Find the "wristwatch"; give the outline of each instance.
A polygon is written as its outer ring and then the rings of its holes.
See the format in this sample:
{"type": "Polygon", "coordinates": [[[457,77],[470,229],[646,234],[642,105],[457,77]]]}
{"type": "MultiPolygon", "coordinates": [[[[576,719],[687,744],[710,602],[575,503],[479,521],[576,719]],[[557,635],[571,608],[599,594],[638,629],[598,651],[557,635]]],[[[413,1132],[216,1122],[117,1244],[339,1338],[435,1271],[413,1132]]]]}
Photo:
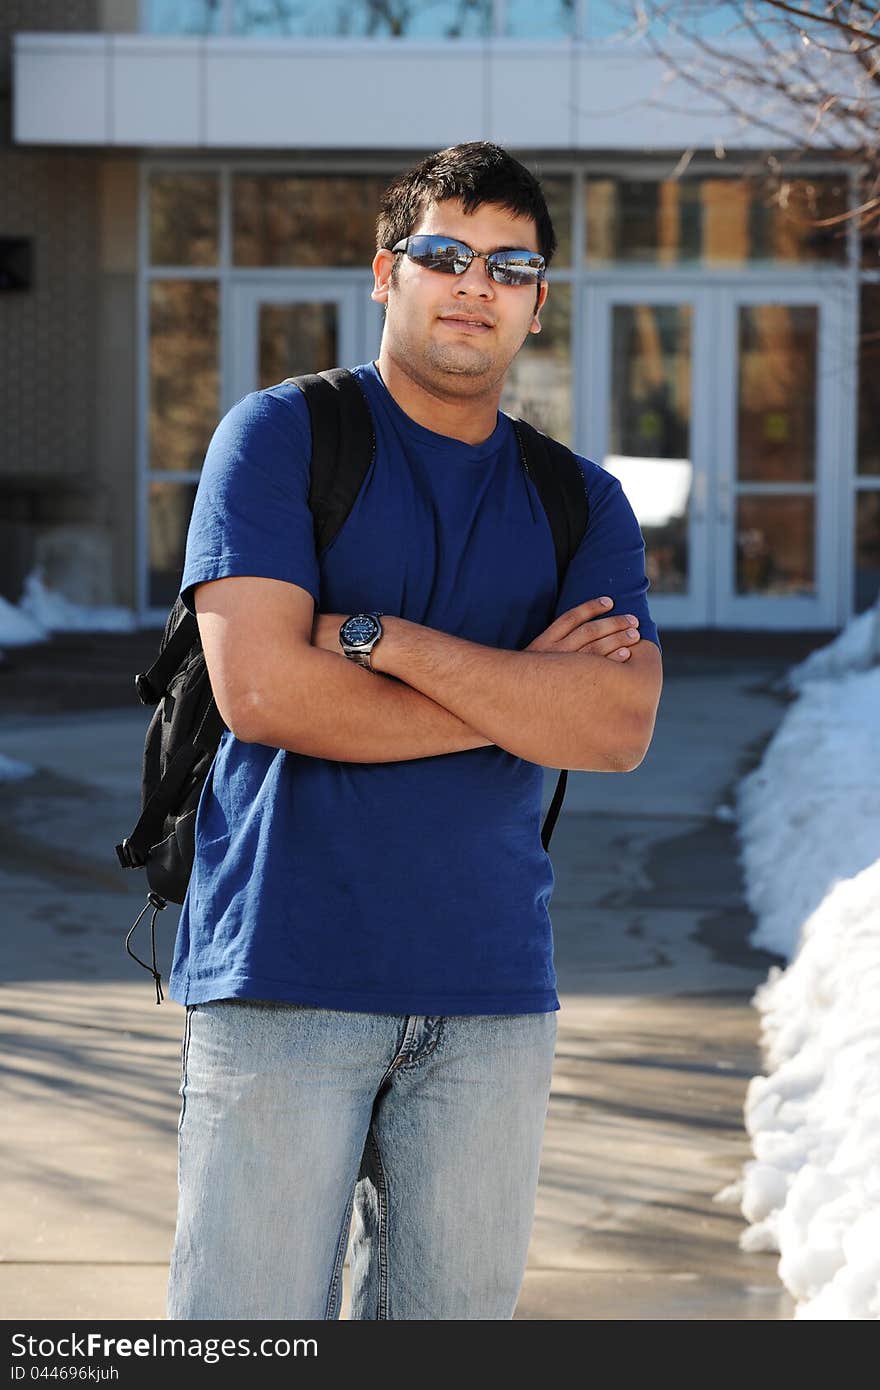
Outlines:
{"type": "Polygon", "coordinates": [[[378,612],[361,612],[348,617],[339,629],[339,638],[344,654],[368,670],[374,670],[371,660],[372,649],[382,636],[383,630],[380,620],[382,614],[378,612]]]}

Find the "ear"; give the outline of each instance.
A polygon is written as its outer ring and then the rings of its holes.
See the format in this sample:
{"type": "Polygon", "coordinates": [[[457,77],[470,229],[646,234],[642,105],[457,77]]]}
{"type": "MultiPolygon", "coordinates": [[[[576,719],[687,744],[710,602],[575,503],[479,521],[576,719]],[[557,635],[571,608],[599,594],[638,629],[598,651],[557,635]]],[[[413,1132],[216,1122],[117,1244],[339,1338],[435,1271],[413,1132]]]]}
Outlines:
{"type": "Polygon", "coordinates": [[[394,255],[388,250],[383,248],[378,251],[373,259],[372,266],[374,277],[374,285],[370,296],[373,301],[387,304],[389,293],[389,282],[395,259],[394,255]]]}
{"type": "Polygon", "coordinates": [[[543,305],[546,300],[549,289],[548,283],[545,278],[540,284],[538,293],[532,322],[529,329],[530,333],[540,333],[542,326],[539,319],[539,314],[543,305]]]}

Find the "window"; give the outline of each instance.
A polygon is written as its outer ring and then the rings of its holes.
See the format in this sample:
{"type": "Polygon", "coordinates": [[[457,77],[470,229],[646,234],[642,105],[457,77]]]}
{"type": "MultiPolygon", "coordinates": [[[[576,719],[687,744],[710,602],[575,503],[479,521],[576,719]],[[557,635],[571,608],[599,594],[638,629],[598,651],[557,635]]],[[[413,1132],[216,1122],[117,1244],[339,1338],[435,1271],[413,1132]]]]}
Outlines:
{"type": "Polygon", "coordinates": [[[846,227],[816,227],[814,222],[846,211],[847,189],[845,178],[788,179],[780,191],[762,187],[758,181],[728,177],[695,177],[678,180],[635,180],[593,176],[585,181],[586,258],[590,266],[635,262],[656,265],[697,264],[707,266],[798,263],[847,263],[846,227]]]}
{"type": "Polygon", "coordinates": [[[267,267],[369,266],[375,254],[375,227],[381,193],[390,181],[388,176],[322,175],[243,173],[233,176],[232,191],[233,217],[233,262],[236,266],[267,267]]]}
{"type": "Polygon", "coordinates": [[[217,264],[219,252],[219,179],[215,173],[153,172],[149,185],[149,262],[156,266],[212,266],[217,264]]]}
{"type": "Polygon", "coordinates": [[[491,32],[492,0],[184,0],[184,4],[169,0],[146,0],[144,26],[148,33],[167,34],[237,35],[254,37],[347,38],[481,39],[491,32]]]}

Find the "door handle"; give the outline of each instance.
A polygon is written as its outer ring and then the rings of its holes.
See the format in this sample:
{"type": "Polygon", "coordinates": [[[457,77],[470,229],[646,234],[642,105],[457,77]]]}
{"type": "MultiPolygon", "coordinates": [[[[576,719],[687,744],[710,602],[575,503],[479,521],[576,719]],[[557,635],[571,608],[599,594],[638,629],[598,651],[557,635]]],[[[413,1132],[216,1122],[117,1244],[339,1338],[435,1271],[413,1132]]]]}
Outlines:
{"type": "Polygon", "coordinates": [[[693,480],[693,520],[698,523],[703,523],[706,517],[707,475],[704,469],[694,471],[693,480]]]}

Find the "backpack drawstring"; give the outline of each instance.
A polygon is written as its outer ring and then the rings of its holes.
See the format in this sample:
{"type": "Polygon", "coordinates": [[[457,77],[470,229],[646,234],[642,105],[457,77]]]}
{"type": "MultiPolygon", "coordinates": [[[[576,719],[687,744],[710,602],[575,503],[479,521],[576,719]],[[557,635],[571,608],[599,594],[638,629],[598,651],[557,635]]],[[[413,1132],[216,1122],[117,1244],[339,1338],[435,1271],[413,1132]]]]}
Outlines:
{"type": "Polygon", "coordinates": [[[150,891],[146,904],[139,914],[129,931],[126,938],[125,945],[128,954],[139,964],[153,975],[156,985],[157,996],[156,1001],[157,1005],[161,1003],[164,997],[162,989],[160,972],[157,968],[155,930],[158,912],[167,906],[166,900],[154,891],[150,891]],[[145,914],[152,905],[154,909],[151,924],[152,966],[148,965],[137,956],[130,947],[130,939],[145,914]]]}

